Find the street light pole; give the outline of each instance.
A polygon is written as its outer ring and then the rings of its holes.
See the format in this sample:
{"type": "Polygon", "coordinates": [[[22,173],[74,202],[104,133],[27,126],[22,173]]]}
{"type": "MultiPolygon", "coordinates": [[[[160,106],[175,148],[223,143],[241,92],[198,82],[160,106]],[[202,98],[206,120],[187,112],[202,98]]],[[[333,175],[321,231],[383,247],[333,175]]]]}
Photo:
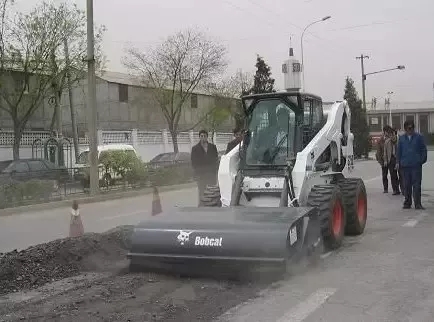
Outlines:
{"type": "Polygon", "coordinates": [[[361,60],[362,78],[362,86],[363,104],[363,108],[366,110],[365,88],[366,76],[375,74],[382,73],[395,70],[404,70],[405,68],[405,66],[403,65],[399,65],[394,68],[391,68],[378,71],[369,73],[365,73],[364,70],[364,59],[368,58],[370,57],[362,54],[360,57],[356,57],[356,59],[360,59],[361,60]]]}
{"type": "Polygon", "coordinates": [[[93,0],[87,0],[87,53],[88,75],[88,94],[87,108],[89,117],[88,120],[89,142],[90,179],[90,195],[96,195],[99,190],[98,156],[97,145],[98,145],[97,138],[97,117],[96,94],[96,81],[95,68],[94,45],[94,34],[93,11],[93,0]]]}
{"type": "Polygon", "coordinates": [[[392,109],[390,103],[390,95],[391,95],[395,92],[391,91],[390,91],[388,92],[387,93],[388,106],[389,110],[389,122],[390,126],[392,126],[393,128],[392,121],[392,109]]]}
{"type": "Polygon", "coordinates": [[[304,92],[305,88],[305,83],[304,64],[304,58],[303,45],[303,41],[304,35],[307,29],[311,26],[317,23],[325,21],[331,18],[331,16],[326,16],[321,19],[313,22],[307,25],[304,29],[301,36],[301,57],[302,63],[301,61],[302,69],[302,89],[304,92]]]}

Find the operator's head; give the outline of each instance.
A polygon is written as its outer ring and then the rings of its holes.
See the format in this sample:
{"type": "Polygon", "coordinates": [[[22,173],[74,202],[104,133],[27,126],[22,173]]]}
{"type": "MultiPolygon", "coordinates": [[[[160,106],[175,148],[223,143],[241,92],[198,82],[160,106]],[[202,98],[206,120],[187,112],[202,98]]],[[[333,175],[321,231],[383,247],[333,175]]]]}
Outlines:
{"type": "Polygon", "coordinates": [[[233,134],[235,138],[237,141],[241,141],[243,137],[242,134],[243,136],[242,130],[240,128],[236,128],[233,130],[233,134]]]}
{"type": "Polygon", "coordinates": [[[207,143],[208,141],[208,132],[205,130],[203,129],[199,131],[199,136],[201,144],[202,143],[207,143]]]}
{"type": "Polygon", "coordinates": [[[278,127],[283,129],[287,129],[289,125],[289,115],[287,110],[283,108],[282,108],[277,111],[277,121],[278,127]]]}
{"type": "Polygon", "coordinates": [[[404,128],[405,132],[409,135],[412,135],[414,133],[415,125],[413,120],[408,120],[404,122],[404,128]]]}

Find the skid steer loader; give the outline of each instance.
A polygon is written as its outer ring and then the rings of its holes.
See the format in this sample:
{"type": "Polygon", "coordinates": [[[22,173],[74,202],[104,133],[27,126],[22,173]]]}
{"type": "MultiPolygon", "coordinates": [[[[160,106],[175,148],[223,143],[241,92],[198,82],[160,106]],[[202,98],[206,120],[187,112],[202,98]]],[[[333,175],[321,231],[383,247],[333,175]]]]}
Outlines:
{"type": "Polygon", "coordinates": [[[128,255],[131,269],[149,268],[190,271],[194,269],[209,272],[213,269],[250,267],[254,264],[268,264],[286,267],[291,263],[307,256],[317,257],[324,249],[334,249],[340,246],[345,234],[358,235],[363,233],[367,218],[367,198],[363,179],[349,177],[354,169],[353,156],[353,135],[350,130],[351,113],[346,101],[337,101],[324,113],[320,97],[296,90],[291,91],[243,96],[242,101],[245,114],[247,131],[243,142],[221,158],[218,174],[218,186],[208,186],[202,198],[203,207],[180,208],[149,219],[137,225],[134,230],[131,249],[128,255]]]}

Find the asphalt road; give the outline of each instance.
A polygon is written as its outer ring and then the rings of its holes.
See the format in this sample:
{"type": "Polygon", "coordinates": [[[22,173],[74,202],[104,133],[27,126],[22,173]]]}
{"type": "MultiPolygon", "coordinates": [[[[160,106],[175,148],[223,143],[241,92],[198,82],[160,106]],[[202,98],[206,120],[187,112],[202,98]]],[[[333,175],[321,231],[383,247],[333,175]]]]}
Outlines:
{"type": "MultiPolygon", "coordinates": [[[[335,252],[324,254],[320,266],[276,283],[271,287],[263,291],[260,297],[253,299],[230,310],[220,317],[218,321],[277,321],[281,322],[352,321],[431,321],[434,314],[434,250],[432,246],[431,237],[434,226],[434,180],[427,180],[434,177],[434,153],[430,153],[429,162],[424,168],[423,201],[426,211],[402,210],[402,197],[382,194],[380,172],[375,161],[358,162],[355,175],[363,178],[368,189],[369,215],[367,227],[364,235],[354,238],[346,238],[344,246],[335,252]]],[[[0,218],[0,251],[18,249],[68,235],[69,208],[60,208],[38,213],[18,215],[0,218]]],[[[104,231],[120,224],[134,224],[150,214],[152,196],[139,197],[85,205],[81,208],[86,231],[104,231]]],[[[196,189],[181,190],[161,194],[163,209],[169,209],[176,206],[196,204],[196,189]]]]}
{"type": "MultiPolygon", "coordinates": [[[[72,208],[64,207],[50,210],[23,213],[10,216],[0,217],[0,252],[7,252],[16,249],[24,249],[30,246],[50,241],[55,239],[67,237],[69,233],[70,212],[72,208]]],[[[150,216],[152,207],[152,194],[138,197],[128,198],[82,205],[80,211],[86,232],[102,232],[120,225],[136,224],[146,216],[150,216]]],[[[169,210],[177,206],[197,206],[197,188],[181,190],[165,192],[160,194],[163,211],[169,210]]],[[[375,163],[371,161],[361,161],[355,174],[367,180],[367,183],[377,181],[378,171],[375,163]]]]}
{"type": "MultiPolygon", "coordinates": [[[[368,222],[364,235],[353,238],[346,237],[344,246],[335,252],[324,254],[322,262],[320,266],[277,283],[271,288],[263,291],[262,296],[235,308],[220,317],[219,321],[238,321],[260,322],[264,321],[293,322],[343,321],[360,322],[433,321],[434,311],[434,247],[432,247],[432,234],[434,228],[434,165],[434,153],[430,152],[429,161],[424,167],[423,201],[426,211],[402,210],[402,197],[382,194],[381,179],[366,180],[369,202],[368,222]]],[[[362,171],[367,173],[374,170],[377,165],[373,162],[364,162],[362,171]]]]}
{"type": "MultiPolygon", "coordinates": [[[[43,243],[60,238],[68,237],[69,231],[70,215],[71,207],[63,207],[50,210],[44,210],[36,212],[29,212],[4,217],[0,217],[0,252],[7,252],[16,249],[20,250],[36,244],[43,243]]],[[[120,225],[133,225],[138,223],[146,216],[151,216],[153,194],[136,197],[113,200],[96,203],[86,204],[80,206],[80,211],[85,231],[88,232],[103,232],[120,225]]],[[[193,206],[197,205],[197,188],[165,192],[160,194],[163,211],[179,206],[193,206]]]]}

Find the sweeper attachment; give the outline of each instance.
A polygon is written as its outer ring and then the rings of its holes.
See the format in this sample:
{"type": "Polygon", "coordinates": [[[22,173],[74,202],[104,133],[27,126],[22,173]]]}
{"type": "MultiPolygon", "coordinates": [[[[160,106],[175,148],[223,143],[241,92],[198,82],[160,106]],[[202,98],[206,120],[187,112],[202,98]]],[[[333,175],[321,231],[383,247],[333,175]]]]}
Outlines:
{"type": "Polygon", "coordinates": [[[350,177],[354,168],[353,157],[353,135],[350,130],[351,113],[346,101],[334,102],[325,118],[321,97],[296,91],[245,96],[242,100],[247,122],[247,131],[243,142],[221,158],[218,174],[218,186],[208,187],[203,196],[200,208],[179,208],[149,219],[136,227],[132,239],[132,247],[129,255],[132,267],[143,266],[165,267],[175,271],[183,267],[188,271],[197,270],[208,273],[217,266],[234,268],[239,264],[246,264],[250,268],[255,263],[263,263],[283,265],[313,253],[322,248],[335,249],[341,246],[345,234],[358,235],[364,233],[367,217],[367,198],[363,179],[350,177]]]}
{"type": "Polygon", "coordinates": [[[317,208],[281,208],[259,207],[253,208],[235,207],[233,208],[180,208],[168,213],[164,213],[141,223],[135,227],[132,239],[132,246],[129,254],[131,269],[135,270],[145,267],[151,270],[174,272],[179,274],[198,275],[235,275],[241,272],[260,270],[265,268],[280,269],[286,269],[287,265],[309,256],[318,256],[321,251],[320,225],[317,208]]]}

